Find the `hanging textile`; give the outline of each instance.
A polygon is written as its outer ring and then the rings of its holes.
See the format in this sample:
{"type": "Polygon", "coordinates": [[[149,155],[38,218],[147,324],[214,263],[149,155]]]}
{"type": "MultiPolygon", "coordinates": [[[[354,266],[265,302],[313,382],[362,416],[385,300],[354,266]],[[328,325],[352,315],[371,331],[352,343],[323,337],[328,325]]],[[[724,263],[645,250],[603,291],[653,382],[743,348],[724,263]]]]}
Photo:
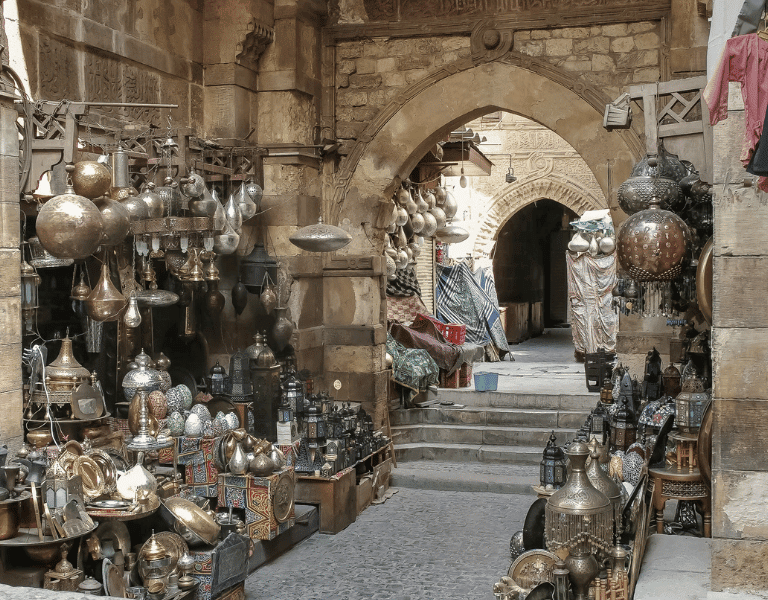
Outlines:
{"type": "Polygon", "coordinates": [[[499,349],[501,356],[509,352],[506,335],[502,326],[493,278],[489,270],[483,269],[483,285],[476,279],[469,266],[465,261],[452,266],[437,265],[437,281],[435,293],[436,309],[436,316],[444,322],[466,325],[466,342],[481,345],[492,343],[499,349]],[[492,284],[494,289],[492,294],[486,293],[486,288],[492,284]]]}
{"type": "MultiPolygon", "coordinates": [[[[727,118],[728,98],[728,85],[731,81],[740,83],[746,112],[746,125],[740,158],[745,167],[748,166],[763,131],[763,122],[768,106],[768,75],[764,70],[768,60],[768,43],[756,34],[750,34],[732,38],[727,41],[714,75],[705,88],[703,95],[710,112],[710,124],[714,125],[727,118]]],[[[768,177],[759,177],[757,187],[768,192],[768,177]]]]}
{"type": "Polygon", "coordinates": [[[393,296],[387,296],[386,300],[387,304],[387,320],[391,322],[396,322],[408,325],[412,323],[419,313],[423,314],[428,312],[419,295],[409,297],[393,296]]]}
{"type": "Polygon", "coordinates": [[[617,282],[615,254],[593,257],[586,253],[576,254],[566,251],[566,259],[568,274],[568,292],[572,315],[572,335],[576,350],[582,353],[596,353],[600,347],[610,352],[615,352],[618,327],[618,316],[612,309],[612,291],[617,282]]]}
{"type": "Polygon", "coordinates": [[[421,296],[421,291],[415,271],[413,267],[407,267],[403,269],[398,269],[394,280],[387,282],[386,292],[387,296],[395,296],[404,297],[421,296]]]}
{"type": "Polygon", "coordinates": [[[439,369],[436,363],[425,350],[407,348],[398,342],[388,333],[387,338],[387,351],[393,358],[393,378],[395,382],[417,392],[426,390],[429,385],[437,385],[439,381],[439,369]]]}

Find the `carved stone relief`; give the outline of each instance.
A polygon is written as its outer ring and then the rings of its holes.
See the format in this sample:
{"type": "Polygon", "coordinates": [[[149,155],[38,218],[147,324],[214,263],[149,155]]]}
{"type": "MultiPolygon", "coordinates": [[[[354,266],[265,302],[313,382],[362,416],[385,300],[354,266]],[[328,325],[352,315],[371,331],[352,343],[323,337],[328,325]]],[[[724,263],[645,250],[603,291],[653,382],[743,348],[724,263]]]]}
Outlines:
{"type": "Polygon", "coordinates": [[[40,70],[40,96],[50,100],[58,100],[62,99],[77,100],[82,99],[79,83],[77,60],[77,51],[71,47],[41,35],[39,49],[39,64],[46,66],[40,70]]]}

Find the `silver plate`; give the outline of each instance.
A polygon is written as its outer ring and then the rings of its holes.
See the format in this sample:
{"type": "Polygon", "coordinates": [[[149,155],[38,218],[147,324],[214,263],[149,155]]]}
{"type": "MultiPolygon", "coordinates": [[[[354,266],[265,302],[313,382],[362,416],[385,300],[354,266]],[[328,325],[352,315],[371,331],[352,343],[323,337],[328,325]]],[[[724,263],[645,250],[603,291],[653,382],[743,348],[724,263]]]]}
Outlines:
{"type": "Polygon", "coordinates": [[[142,290],[135,293],[139,306],[152,307],[164,307],[173,305],[177,303],[179,299],[178,295],[172,292],[157,289],[159,290],[142,290]]]}

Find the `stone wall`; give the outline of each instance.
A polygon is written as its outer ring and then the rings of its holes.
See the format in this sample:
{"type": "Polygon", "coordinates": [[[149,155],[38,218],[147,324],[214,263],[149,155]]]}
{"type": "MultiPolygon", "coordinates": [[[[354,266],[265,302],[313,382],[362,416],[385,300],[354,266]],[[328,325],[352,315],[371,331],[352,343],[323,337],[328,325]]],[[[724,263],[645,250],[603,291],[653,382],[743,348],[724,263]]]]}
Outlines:
{"type": "Polygon", "coordinates": [[[749,227],[746,223],[761,223],[768,219],[768,195],[753,189],[743,190],[741,183],[746,174],[738,159],[744,130],[744,108],[738,86],[732,86],[727,119],[716,126],[714,131],[715,203],[713,324],[712,335],[714,402],[712,485],[713,499],[712,590],[733,590],[768,591],[768,573],[764,566],[768,557],[768,512],[765,501],[765,490],[768,486],[766,439],[768,427],[768,391],[765,378],[765,365],[767,360],[768,324],[764,307],[768,286],[765,271],[768,261],[768,245],[761,227],[749,227]]]}

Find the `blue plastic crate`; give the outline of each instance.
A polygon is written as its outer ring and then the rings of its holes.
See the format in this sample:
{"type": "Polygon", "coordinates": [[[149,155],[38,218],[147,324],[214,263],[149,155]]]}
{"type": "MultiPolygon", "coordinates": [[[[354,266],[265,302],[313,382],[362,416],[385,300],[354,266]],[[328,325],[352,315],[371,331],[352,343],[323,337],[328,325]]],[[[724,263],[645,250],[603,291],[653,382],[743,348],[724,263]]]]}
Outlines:
{"type": "Polygon", "coordinates": [[[476,391],[496,391],[498,384],[498,373],[484,372],[474,373],[474,382],[476,391]]]}

